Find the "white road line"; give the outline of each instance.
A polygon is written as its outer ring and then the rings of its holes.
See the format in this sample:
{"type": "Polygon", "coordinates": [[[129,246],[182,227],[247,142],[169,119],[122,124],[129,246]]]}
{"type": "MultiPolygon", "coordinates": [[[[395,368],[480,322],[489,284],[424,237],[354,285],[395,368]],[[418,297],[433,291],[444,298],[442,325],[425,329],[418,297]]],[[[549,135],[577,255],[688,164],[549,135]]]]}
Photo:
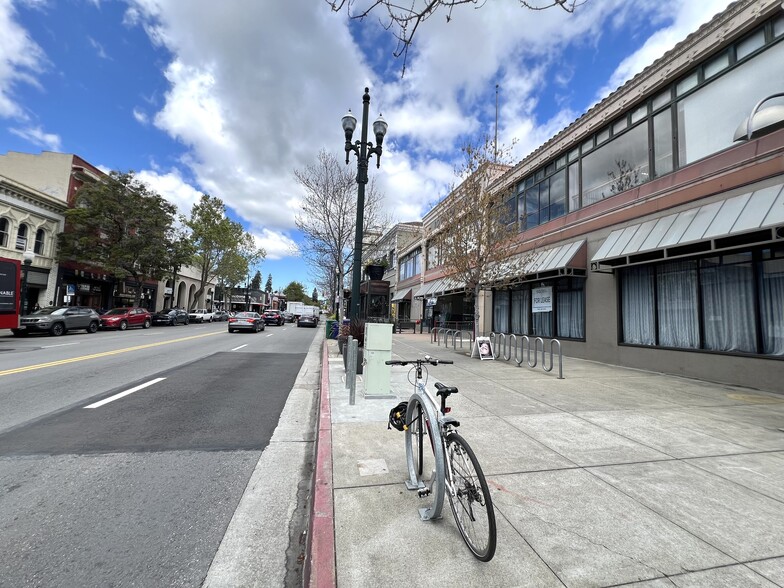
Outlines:
{"type": "Polygon", "coordinates": [[[166,379],[164,376],[160,378],[157,378],[128,390],[122,392],[98,402],[86,406],[83,408],[97,408],[128,395],[157,383],[166,379]]]}
{"type": "Polygon", "coordinates": [[[75,342],[71,343],[68,343],[58,344],[46,346],[42,346],[42,348],[50,348],[59,347],[63,346],[76,345],[80,344],[80,342],[75,342]]]}
{"type": "Polygon", "coordinates": [[[243,344],[243,345],[237,347],[233,349],[230,350],[232,351],[236,351],[243,348],[247,346],[247,344],[243,344]]]}
{"type": "Polygon", "coordinates": [[[271,334],[267,334],[266,337],[270,337],[274,335],[274,333],[269,333],[271,334]]]}

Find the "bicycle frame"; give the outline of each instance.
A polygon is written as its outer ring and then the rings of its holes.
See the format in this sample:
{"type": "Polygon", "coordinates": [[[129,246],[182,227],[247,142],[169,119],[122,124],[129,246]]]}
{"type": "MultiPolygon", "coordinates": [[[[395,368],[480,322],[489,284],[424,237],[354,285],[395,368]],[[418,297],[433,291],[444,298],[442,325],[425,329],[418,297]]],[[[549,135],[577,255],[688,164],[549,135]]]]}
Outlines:
{"type": "MultiPolygon", "coordinates": [[[[422,495],[433,494],[433,505],[418,509],[422,520],[437,519],[441,517],[445,491],[449,492],[452,497],[456,497],[451,472],[450,458],[446,448],[446,435],[450,432],[453,419],[445,416],[446,400],[442,400],[440,409],[436,399],[424,383],[422,375],[423,366],[414,366],[410,369],[415,372],[415,378],[413,382],[414,392],[408,402],[422,407],[422,412],[415,418],[421,418],[426,431],[421,425],[416,432],[420,435],[418,446],[422,453],[422,439],[426,433],[431,444],[435,462],[435,471],[432,478],[432,484],[437,486],[434,493],[432,487],[427,487],[420,479],[422,472],[418,472],[415,459],[411,452],[412,443],[407,443],[407,459],[410,479],[405,482],[408,490],[417,490],[422,495]],[[443,479],[443,486],[438,483],[443,479]]],[[[406,435],[414,434],[409,424],[406,435]]],[[[422,464],[422,458],[420,454],[418,463],[422,464]]]]}

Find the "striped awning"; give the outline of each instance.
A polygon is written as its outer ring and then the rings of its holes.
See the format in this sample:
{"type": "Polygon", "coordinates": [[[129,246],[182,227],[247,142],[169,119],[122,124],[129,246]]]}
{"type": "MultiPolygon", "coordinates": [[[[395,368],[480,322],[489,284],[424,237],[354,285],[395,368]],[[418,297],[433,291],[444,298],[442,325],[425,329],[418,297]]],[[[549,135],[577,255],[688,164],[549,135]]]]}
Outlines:
{"type": "Polygon", "coordinates": [[[784,225],[784,182],[729,198],[612,231],[591,260],[591,269],[597,271],[603,266],[616,267],[668,258],[680,257],[769,241],[776,239],[776,228],[784,225]]]}
{"type": "Polygon", "coordinates": [[[408,288],[404,288],[396,292],[392,298],[390,302],[399,302],[411,298],[410,294],[413,288],[409,287],[408,288]]]}

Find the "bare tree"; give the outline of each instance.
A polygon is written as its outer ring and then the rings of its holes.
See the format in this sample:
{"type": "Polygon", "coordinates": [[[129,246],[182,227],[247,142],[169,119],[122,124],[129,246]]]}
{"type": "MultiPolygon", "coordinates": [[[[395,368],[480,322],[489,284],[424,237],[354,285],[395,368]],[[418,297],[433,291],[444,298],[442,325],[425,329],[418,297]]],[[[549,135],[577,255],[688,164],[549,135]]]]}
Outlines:
{"type": "MultiPolygon", "coordinates": [[[[445,15],[446,21],[450,22],[455,8],[464,5],[474,5],[475,10],[484,7],[488,0],[411,0],[410,6],[403,6],[395,0],[325,0],[336,13],[344,9],[350,19],[361,21],[372,14],[386,11],[386,15],[379,16],[379,21],[386,30],[390,30],[398,44],[393,54],[396,58],[403,55],[403,75],[405,71],[408,50],[420,25],[441,10],[445,15]]],[[[584,4],[588,0],[516,0],[521,8],[537,11],[558,7],[572,14],[579,5],[584,4]]]]}
{"type": "MultiPolygon", "coordinates": [[[[323,150],[319,153],[317,163],[300,170],[294,170],[295,179],[306,190],[301,213],[295,217],[295,225],[306,237],[301,251],[313,274],[314,282],[318,285],[335,283],[335,267],[339,270],[338,283],[342,284],[344,276],[350,271],[354,253],[357,195],[356,170],[346,166],[331,153],[323,150]]],[[[382,209],[382,198],[372,178],[366,188],[364,211],[364,226],[389,226],[391,221],[382,209]]],[[[328,291],[334,291],[334,284],[328,291]]]]}
{"type": "Polygon", "coordinates": [[[493,139],[485,138],[483,143],[466,145],[461,149],[464,159],[456,170],[457,176],[463,179],[438,206],[437,219],[427,235],[428,242],[439,248],[440,264],[447,275],[456,281],[464,283],[466,291],[473,294],[475,329],[480,317],[479,294],[482,288],[504,285],[520,275],[530,255],[515,255],[516,239],[518,232],[517,218],[513,206],[516,196],[511,187],[490,191],[490,185],[511,167],[512,146],[497,147],[493,139]]]}

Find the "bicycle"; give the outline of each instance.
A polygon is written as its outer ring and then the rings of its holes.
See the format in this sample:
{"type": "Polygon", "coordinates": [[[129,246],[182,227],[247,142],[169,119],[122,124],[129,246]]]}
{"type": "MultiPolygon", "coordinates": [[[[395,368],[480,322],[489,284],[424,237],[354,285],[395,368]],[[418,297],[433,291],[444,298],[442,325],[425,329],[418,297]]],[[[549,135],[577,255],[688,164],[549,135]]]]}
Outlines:
{"type": "Polygon", "coordinates": [[[492,560],[496,549],[496,523],[492,501],[486,480],[476,456],[466,441],[455,430],[461,423],[448,415],[452,410],[446,403],[450,395],[458,393],[458,389],[439,382],[434,383],[439,403],[426,386],[428,376],[427,365],[452,364],[451,360],[441,360],[427,356],[410,360],[387,360],[386,365],[413,365],[408,375],[415,391],[407,402],[397,406],[390,412],[390,425],[405,432],[406,453],[409,477],[406,483],[407,490],[416,490],[420,498],[432,496],[433,504],[419,510],[421,520],[440,519],[445,492],[449,498],[451,509],[463,540],[475,557],[484,562],[492,560]],[[424,451],[424,436],[427,435],[432,453],[424,451]],[[430,472],[427,479],[423,472],[430,472]]]}

